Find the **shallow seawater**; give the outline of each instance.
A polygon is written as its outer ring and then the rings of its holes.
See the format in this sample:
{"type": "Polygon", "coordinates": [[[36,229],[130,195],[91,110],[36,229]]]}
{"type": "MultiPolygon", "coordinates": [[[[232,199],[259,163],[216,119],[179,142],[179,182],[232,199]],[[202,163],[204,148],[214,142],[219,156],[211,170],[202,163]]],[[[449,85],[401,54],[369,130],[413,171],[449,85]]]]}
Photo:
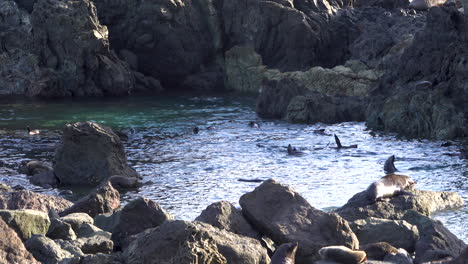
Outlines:
{"type": "MultiPolygon", "coordinates": [[[[79,121],[91,120],[128,133],[129,137],[125,144],[129,162],[143,177],[143,182],[149,182],[137,192],[128,192],[122,195],[124,202],[141,195],[154,199],[179,219],[193,220],[211,203],[222,200],[230,201],[237,205],[241,195],[254,189],[259,183],[239,182],[238,178],[273,178],[292,187],[304,196],[312,206],[326,210],[343,205],[347,200],[383,175],[383,163],[391,155],[396,155],[396,166],[400,171],[416,180],[420,189],[433,190],[456,191],[468,202],[468,163],[456,156],[445,155],[458,152],[457,141],[450,147],[440,147],[441,141],[402,140],[390,134],[373,134],[365,129],[364,123],[345,123],[333,125],[316,124],[312,125],[289,124],[279,120],[259,120],[254,111],[255,99],[236,96],[176,95],[160,97],[142,97],[40,102],[20,100],[0,101],[0,180],[11,185],[19,184],[29,189],[47,193],[57,194],[59,190],[46,190],[29,184],[26,176],[18,173],[18,168],[22,161],[32,159],[51,162],[64,124],[79,121]],[[334,145],[333,134],[338,134],[343,145],[358,144],[358,148],[338,150],[329,147],[334,145]],[[304,156],[288,156],[286,150],[288,143],[305,152],[304,156]],[[25,130],[26,125],[43,130],[40,136],[28,136],[25,130]],[[261,122],[261,129],[249,128],[248,122],[254,120],[261,122]],[[190,132],[195,125],[202,129],[196,136],[190,132]],[[313,131],[323,127],[328,135],[317,134],[313,131]],[[210,126],[214,126],[215,130],[206,130],[210,126]]],[[[460,209],[437,213],[435,217],[445,223],[449,229],[464,241],[468,243],[468,205],[460,209]]]]}

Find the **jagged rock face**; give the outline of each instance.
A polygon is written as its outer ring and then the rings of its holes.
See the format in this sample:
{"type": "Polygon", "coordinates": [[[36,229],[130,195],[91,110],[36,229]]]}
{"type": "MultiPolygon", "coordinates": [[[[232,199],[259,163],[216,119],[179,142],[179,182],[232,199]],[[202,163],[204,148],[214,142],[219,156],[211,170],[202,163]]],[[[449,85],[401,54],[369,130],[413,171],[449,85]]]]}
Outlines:
{"type": "MultiPolygon", "coordinates": [[[[186,78],[194,74],[214,71],[220,73],[220,69],[209,69],[215,66],[216,50],[209,23],[210,16],[204,13],[209,6],[210,1],[173,0],[150,1],[120,1],[94,0],[98,8],[99,15],[104,24],[108,25],[110,30],[110,42],[116,50],[125,49],[132,51],[138,58],[138,71],[161,80],[164,86],[182,85],[186,78]]],[[[214,83],[222,81],[222,76],[214,76],[214,83]]]]}
{"type": "Polygon", "coordinates": [[[137,238],[124,250],[123,255],[126,264],[142,263],[146,264],[157,263],[194,263],[205,264],[250,263],[266,264],[270,263],[270,259],[265,248],[263,248],[258,240],[238,235],[200,222],[168,221],[157,228],[149,229],[137,235],[137,238]]]}
{"type": "Polygon", "coordinates": [[[324,246],[333,245],[343,245],[355,250],[359,247],[359,243],[348,222],[337,215],[332,213],[326,213],[314,208],[299,194],[290,188],[279,183],[273,180],[268,180],[264,182],[253,191],[242,196],[239,202],[242,208],[243,214],[256,230],[272,239],[276,244],[280,245],[285,243],[298,242],[299,246],[296,256],[297,263],[310,263],[319,259],[318,250],[324,246]]]}
{"type": "Polygon", "coordinates": [[[15,231],[8,226],[1,218],[0,221],[0,235],[2,242],[0,245],[0,263],[29,263],[34,264],[38,263],[32,255],[25,247],[23,243],[15,231]]]}
{"type": "Polygon", "coordinates": [[[468,129],[467,120],[468,110],[465,105],[468,100],[468,91],[466,87],[468,67],[466,63],[467,54],[466,47],[466,34],[465,17],[454,7],[435,7],[430,10],[427,17],[427,25],[423,32],[416,36],[411,46],[406,49],[396,65],[396,69],[388,73],[381,79],[379,87],[374,92],[374,99],[368,109],[367,125],[373,128],[395,132],[410,137],[421,137],[441,139],[451,139],[468,135],[468,129]]]}
{"type": "Polygon", "coordinates": [[[67,124],[64,129],[61,144],[56,148],[54,170],[56,175],[60,180],[61,184],[66,185],[96,185],[100,183],[104,180],[114,175],[137,178],[138,176],[135,170],[128,165],[123,145],[119,137],[110,128],[91,122],[83,122],[81,123],[67,124]]]}
{"type": "Polygon", "coordinates": [[[87,0],[79,1],[42,0],[37,2],[31,15],[31,20],[34,43],[34,51],[38,58],[40,66],[50,70],[56,79],[51,83],[38,89],[28,91],[29,96],[61,97],[66,96],[112,95],[125,95],[130,92],[134,84],[134,80],[127,64],[119,60],[109,49],[107,28],[99,24],[93,3],[87,0]]]}

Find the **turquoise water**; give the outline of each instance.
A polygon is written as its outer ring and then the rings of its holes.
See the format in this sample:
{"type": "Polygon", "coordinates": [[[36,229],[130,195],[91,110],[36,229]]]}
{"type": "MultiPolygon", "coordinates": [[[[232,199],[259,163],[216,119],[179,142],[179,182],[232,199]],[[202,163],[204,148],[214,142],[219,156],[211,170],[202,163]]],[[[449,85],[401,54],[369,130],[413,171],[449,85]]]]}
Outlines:
{"type": "MultiPolygon", "coordinates": [[[[238,182],[238,178],[274,178],[292,187],[304,196],[315,208],[328,209],[341,206],[356,193],[365,189],[370,183],[383,175],[382,165],[388,156],[397,155],[396,166],[400,171],[416,180],[419,189],[457,191],[468,202],[468,163],[458,157],[445,154],[456,154],[459,147],[457,141],[451,147],[439,147],[442,142],[434,141],[401,140],[390,134],[373,134],[366,130],[364,123],[345,123],[333,125],[309,125],[289,124],[279,120],[259,120],[254,111],[255,99],[236,96],[201,95],[175,96],[139,97],[46,102],[18,100],[0,101],[0,170],[1,180],[11,185],[18,184],[37,191],[55,194],[60,190],[46,190],[29,184],[26,176],[19,174],[17,169],[23,160],[35,159],[52,162],[55,146],[59,141],[61,129],[65,123],[90,120],[101,123],[130,134],[125,146],[130,164],[143,176],[143,182],[148,182],[140,190],[123,194],[124,201],[143,195],[155,200],[179,219],[193,220],[207,205],[223,199],[237,204],[241,195],[252,190],[258,183],[238,182]],[[359,144],[357,149],[336,150],[328,147],[334,145],[333,133],[339,135],[343,144],[359,144]],[[286,147],[289,143],[306,153],[299,157],[286,155],[286,147]],[[43,130],[40,136],[27,136],[25,126],[43,130]],[[252,129],[246,124],[254,119],[262,123],[260,129],[252,129]],[[198,135],[191,134],[191,129],[196,125],[202,129],[198,135]],[[317,134],[313,131],[323,127],[328,135],[317,134]],[[215,130],[206,130],[210,126],[214,126],[215,130]]],[[[468,207],[439,213],[434,216],[445,223],[449,229],[468,243],[468,207]]]]}

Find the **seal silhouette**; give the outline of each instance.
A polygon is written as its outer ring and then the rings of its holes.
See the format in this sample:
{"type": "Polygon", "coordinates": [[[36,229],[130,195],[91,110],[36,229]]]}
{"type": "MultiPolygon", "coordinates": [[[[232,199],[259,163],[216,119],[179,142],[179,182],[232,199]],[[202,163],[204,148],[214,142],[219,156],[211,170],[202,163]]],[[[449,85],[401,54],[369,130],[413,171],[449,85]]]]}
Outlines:
{"type": "Polygon", "coordinates": [[[297,241],[296,243],[290,243],[282,244],[275,252],[271,259],[271,264],[294,264],[295,262],[295,257],[298,246],[298,245],[297,241]]]}

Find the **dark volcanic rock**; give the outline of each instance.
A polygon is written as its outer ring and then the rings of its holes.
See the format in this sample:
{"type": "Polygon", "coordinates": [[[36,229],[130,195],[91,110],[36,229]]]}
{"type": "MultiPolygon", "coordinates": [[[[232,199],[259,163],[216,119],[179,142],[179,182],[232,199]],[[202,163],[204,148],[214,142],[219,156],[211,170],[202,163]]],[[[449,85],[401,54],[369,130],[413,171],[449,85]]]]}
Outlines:
{"type": "Polygon", "coordinates": [[[96,14],[96,10],[93,3],[87,0],[79,1],[39,0],[34,6],[34,10],[31,14],[31,21],[34,39],[34,50],[41,66],[48,69],[52,78],[44,85],[34,90],[28,90],[28,95],[50,97],[103,95],[125,95],[129,94],[134,85],[134,79],[127,64],[117,58],[115,54],[109,50],[109,46],[107,38],[108,32],[106,27],[100,25],[96,14]]]}
{"type": "Polygon", "coordinates": [[[0,221],[0,263],[14,263],[29,264],[38,263],[32,255],[26,249],[23,243],[14,230],[9,227],[1,218],[0,221]]]}
{"type": "Polygon", "coordinates": [[[379,87],[374,92],[373,102],[369,106],[367,124],[372,128],[396,132],[409,137],[422,137],[442,139],[450,139],[468,135],[467,115],[468,111],[465,104],[468,100],[468,91],[466,87],[468,66],[466,62],[467,54],[465,17],[456,8],[452,7],[435,7],[430,9],[427,18],[427,25],[423,32],[417,34],[411,46],[406,49],[392,71],[386,74],[381,80],[379,87]]]}
{"type": "Polygon", "coordinates": [[[439,221],[430,219],[430,218],[419,213],[413,210],[409,210],[404,216],[403,219],[412,224],[417,226],[421,237],[416,244],[415,257],[415,263],[419,264],[419,263],[438,260],[442,258],[440,254],[441,251],[445,252],[445,256],[451,256],[458,257],[467,246],[463,241],[459,239],[453,234],[439,221]],[[438,251],[440,253],[433,254],[438,251]]]}
{"type": "Polygon", "coordinates": [[[112,212],[120,206],[120,195],[118,191],[113,188],[111,184],[107,181],[87,195],[76,202],[69,208],[61,212],[60,215],[62,216],[73,213],[80,212],[86,213],[92,217],[100,214],[112,212]]]}
{"type": "Polygon", "coordinates": [[[60,180],[61,184],[66,185],[96,185],[113,175],[118,175],[135,178],[139,177],[136,171],[127,164],[127,160],[121,140],[110,128],[91,122],[84,122],[82,123],[67,124],[64,129],[61,143],[56,150],[54,170],[56,175],[60,180]]]}
{"type": "Polygon", "coordinates": [[[296,256],[296,260],[300,263],[308,263],[319,259],[318,250],[324,246],[333,245],[344,245],[355,250],[359,247],[359,243],[348,222],[336,214],[332,213],[326,213],[314,208],[301,196],[289,187],[280,184],[273,180],[266,180],[252,192],[243,195],[240,199],[243,214],[256,230],[269,237],[278,245],[285,243],[298,242],[299,246],[296,256]]]}
{"type": "Polygon", "coordinates": [[[5,193],[0,193],[0,209],[8,209],[12,210],[21,209],[29,209],[38,210],[47,213],[53,209],[59,212],[64,210],[72,205],[73,203],[67,200],[60,197],[35,193],[31,191],[25,190],[18,191],[5,193]]]}
{"type": "Polygon", "coordinates": [[[217,228],[205,223],[197,222],[175,221],[168,221],[157,228],[149,229],[137,235],[137,237],[125,250],[123,254],[126,263],[130,264],[151,263],[193,263],[206,264],[249,263],[268,264],[270,261],[266,249],[262,247],[259,241],[248,237],[242,236],[223,230],[217,228]]]}
{"type": "Polygon", "coordinates": [[[347,220],[352,221],[359,219],[365,219],[369,217],[383,218],[386,219],[399,219],[405,214],[407,210],[413,210],[429,216],[432,212],[463,206],[464,202],[460,195],[454,192],[448,192],[426,191],[416,189],[412,191],[413,195],[400,195],[381,201],[373,202],[369,201],[366,191],[361,192],[355,195],[342,207],[334,211],[347,220]]]}
{"type": "Polygon", "coordinates": [[[251,237],[256,239],[260,239],[260,234],[252,228],[252,227],[246,220],[242,214],[241,210],[237,209],[230,203],[226,201],[220,201],[222,202],[217,202],[210,205],[194,220],[204,222],[212,225],[218,228],[235,233],[241,235],[251,237]]]}
{"type": "Polygon", "coordinates": [[[162,224],[167,220],[173,219],[173,217],[167,213],[158,204],[151,200],[146,198],[139,198],[128,203],[119,213],[118,221],[114,226],[112,233],[112,238],[117,248],[124,247],[128,244],[127,238],[150,228],[154,228],[162,224]]]}

